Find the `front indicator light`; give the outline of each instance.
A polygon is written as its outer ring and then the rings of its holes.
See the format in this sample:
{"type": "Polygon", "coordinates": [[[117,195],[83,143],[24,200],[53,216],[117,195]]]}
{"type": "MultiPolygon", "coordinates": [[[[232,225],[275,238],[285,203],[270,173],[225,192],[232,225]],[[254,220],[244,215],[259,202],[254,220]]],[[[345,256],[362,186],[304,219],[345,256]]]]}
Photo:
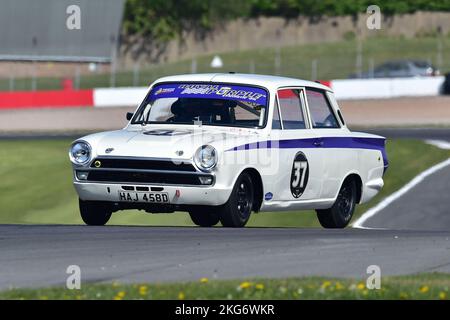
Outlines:
{"type": "Polygon", "coordinates": [[[78,180],[87,180],[88,178],[88,176],[89,172],[85,171],[76,171],[76,176],[78,180]]]}
{"type": "Polygon", "coordinates": [[[199,180],[202,185],[211,185],[213,181],[213,178],[210,176],[201,176],[200,175],[199,180]]]}

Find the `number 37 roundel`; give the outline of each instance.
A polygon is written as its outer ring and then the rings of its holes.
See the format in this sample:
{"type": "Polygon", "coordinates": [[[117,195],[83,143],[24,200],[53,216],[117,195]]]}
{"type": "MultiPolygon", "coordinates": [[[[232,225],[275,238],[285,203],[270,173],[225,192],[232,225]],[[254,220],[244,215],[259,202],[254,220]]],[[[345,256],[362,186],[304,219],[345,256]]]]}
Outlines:
{"type": "Polygon", "coordinates": [[[291,181],[290,186],[291,192],[294,198],[299,198],[303,193],[306,187],[308,182],[309,170],[308,162],[306,156],[302,152],[298,152],[295,157],[292,168],[291,177],[291,181]]]}

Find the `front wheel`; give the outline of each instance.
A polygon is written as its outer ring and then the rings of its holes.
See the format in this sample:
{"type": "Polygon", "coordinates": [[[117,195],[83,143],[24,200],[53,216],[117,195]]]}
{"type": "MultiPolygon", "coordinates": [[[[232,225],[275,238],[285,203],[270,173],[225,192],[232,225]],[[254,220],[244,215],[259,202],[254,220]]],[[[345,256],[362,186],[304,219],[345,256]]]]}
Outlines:
{"type": "Polygon", "coordinates": [[[345,228],[350,222],[354,212],[356,204],[356,194],[357,196],[356,184],[353,178],[345,181],[340,190],[337,198],[333,206],[329,209],[321,210],[317,210],[317,216],[320,223],[324,228],[345,228]]]}
{"type": "Polygon", "coordinates": [[[102,226],[106,224],[109,220],[112,214],[112,210],[108,206],[104,204],[99,202],[89,201],[84,201],[80,199],[79,204],[80,214],[83,221],[86,225],[98,226],[102,226]]]}
{"type": "Polygon", "coordinates": [[[226,203],[219,208],[220,221],[224,227],[236,227],[234,228],[244,227],[249,220],[253,205],[254,193],[254,188],[250,176],[246,173],[242,173],[238,178],[232,190],[230,197],[226,203]]]}
{"type": "Polygon", "coordinates": [[[201,227],[211,227],[215,225],[219,222],[219,215],[214,212],[213,213],[214,209],[210,210],[206,209],[194,209],[196,210],[189,211],[189,214],[193,223],[201,227]]]}

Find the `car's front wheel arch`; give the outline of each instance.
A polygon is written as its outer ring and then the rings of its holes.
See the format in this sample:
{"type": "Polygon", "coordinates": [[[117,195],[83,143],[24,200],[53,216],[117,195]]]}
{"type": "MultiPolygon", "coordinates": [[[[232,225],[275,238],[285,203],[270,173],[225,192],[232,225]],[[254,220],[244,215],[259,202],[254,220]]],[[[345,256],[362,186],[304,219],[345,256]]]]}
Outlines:
{"type": "Polygon", "coordinates": [[[263,182],[260,173],[254,168],[247,168],[241,172],[240,175],[243,173],[247,173],[251,178],[254,190],[253,203],[252,210],[255,212],[259,212],[260,209],[262,205],[264,188],[263,187],[263,182]]]}

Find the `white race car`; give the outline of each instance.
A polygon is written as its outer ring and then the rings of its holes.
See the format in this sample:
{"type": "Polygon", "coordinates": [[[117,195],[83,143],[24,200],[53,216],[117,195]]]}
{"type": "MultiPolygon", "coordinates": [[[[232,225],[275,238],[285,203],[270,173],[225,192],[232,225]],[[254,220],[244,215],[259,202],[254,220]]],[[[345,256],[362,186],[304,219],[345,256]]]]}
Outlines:
{"type": "Polygon", "coordinates": [[[74,141],[69,152],[74,172],[74,184],[79,197],[79,204],[82,220],[89,225],[105,225],[115,211],[137,208],[152,213],[165,213],[177,211],[187,211],[196,225],[208,227],[220,223],[226,227],[244,227],[252,212],[314,209],[322,226],[326,228],[343,228],[350,223],[356,204],[366,202],[376,195],[383,186],[383,175],[388,165],[385,149],[385,138],[371,134],[350,132],[330,88],[314,82],[281,77],[229,73],[231,74],[204,74],[163,77],[152,84],[145,98],[134,113],[127,113],[128,125],[120,130],[93,134],[74,141]]]}

